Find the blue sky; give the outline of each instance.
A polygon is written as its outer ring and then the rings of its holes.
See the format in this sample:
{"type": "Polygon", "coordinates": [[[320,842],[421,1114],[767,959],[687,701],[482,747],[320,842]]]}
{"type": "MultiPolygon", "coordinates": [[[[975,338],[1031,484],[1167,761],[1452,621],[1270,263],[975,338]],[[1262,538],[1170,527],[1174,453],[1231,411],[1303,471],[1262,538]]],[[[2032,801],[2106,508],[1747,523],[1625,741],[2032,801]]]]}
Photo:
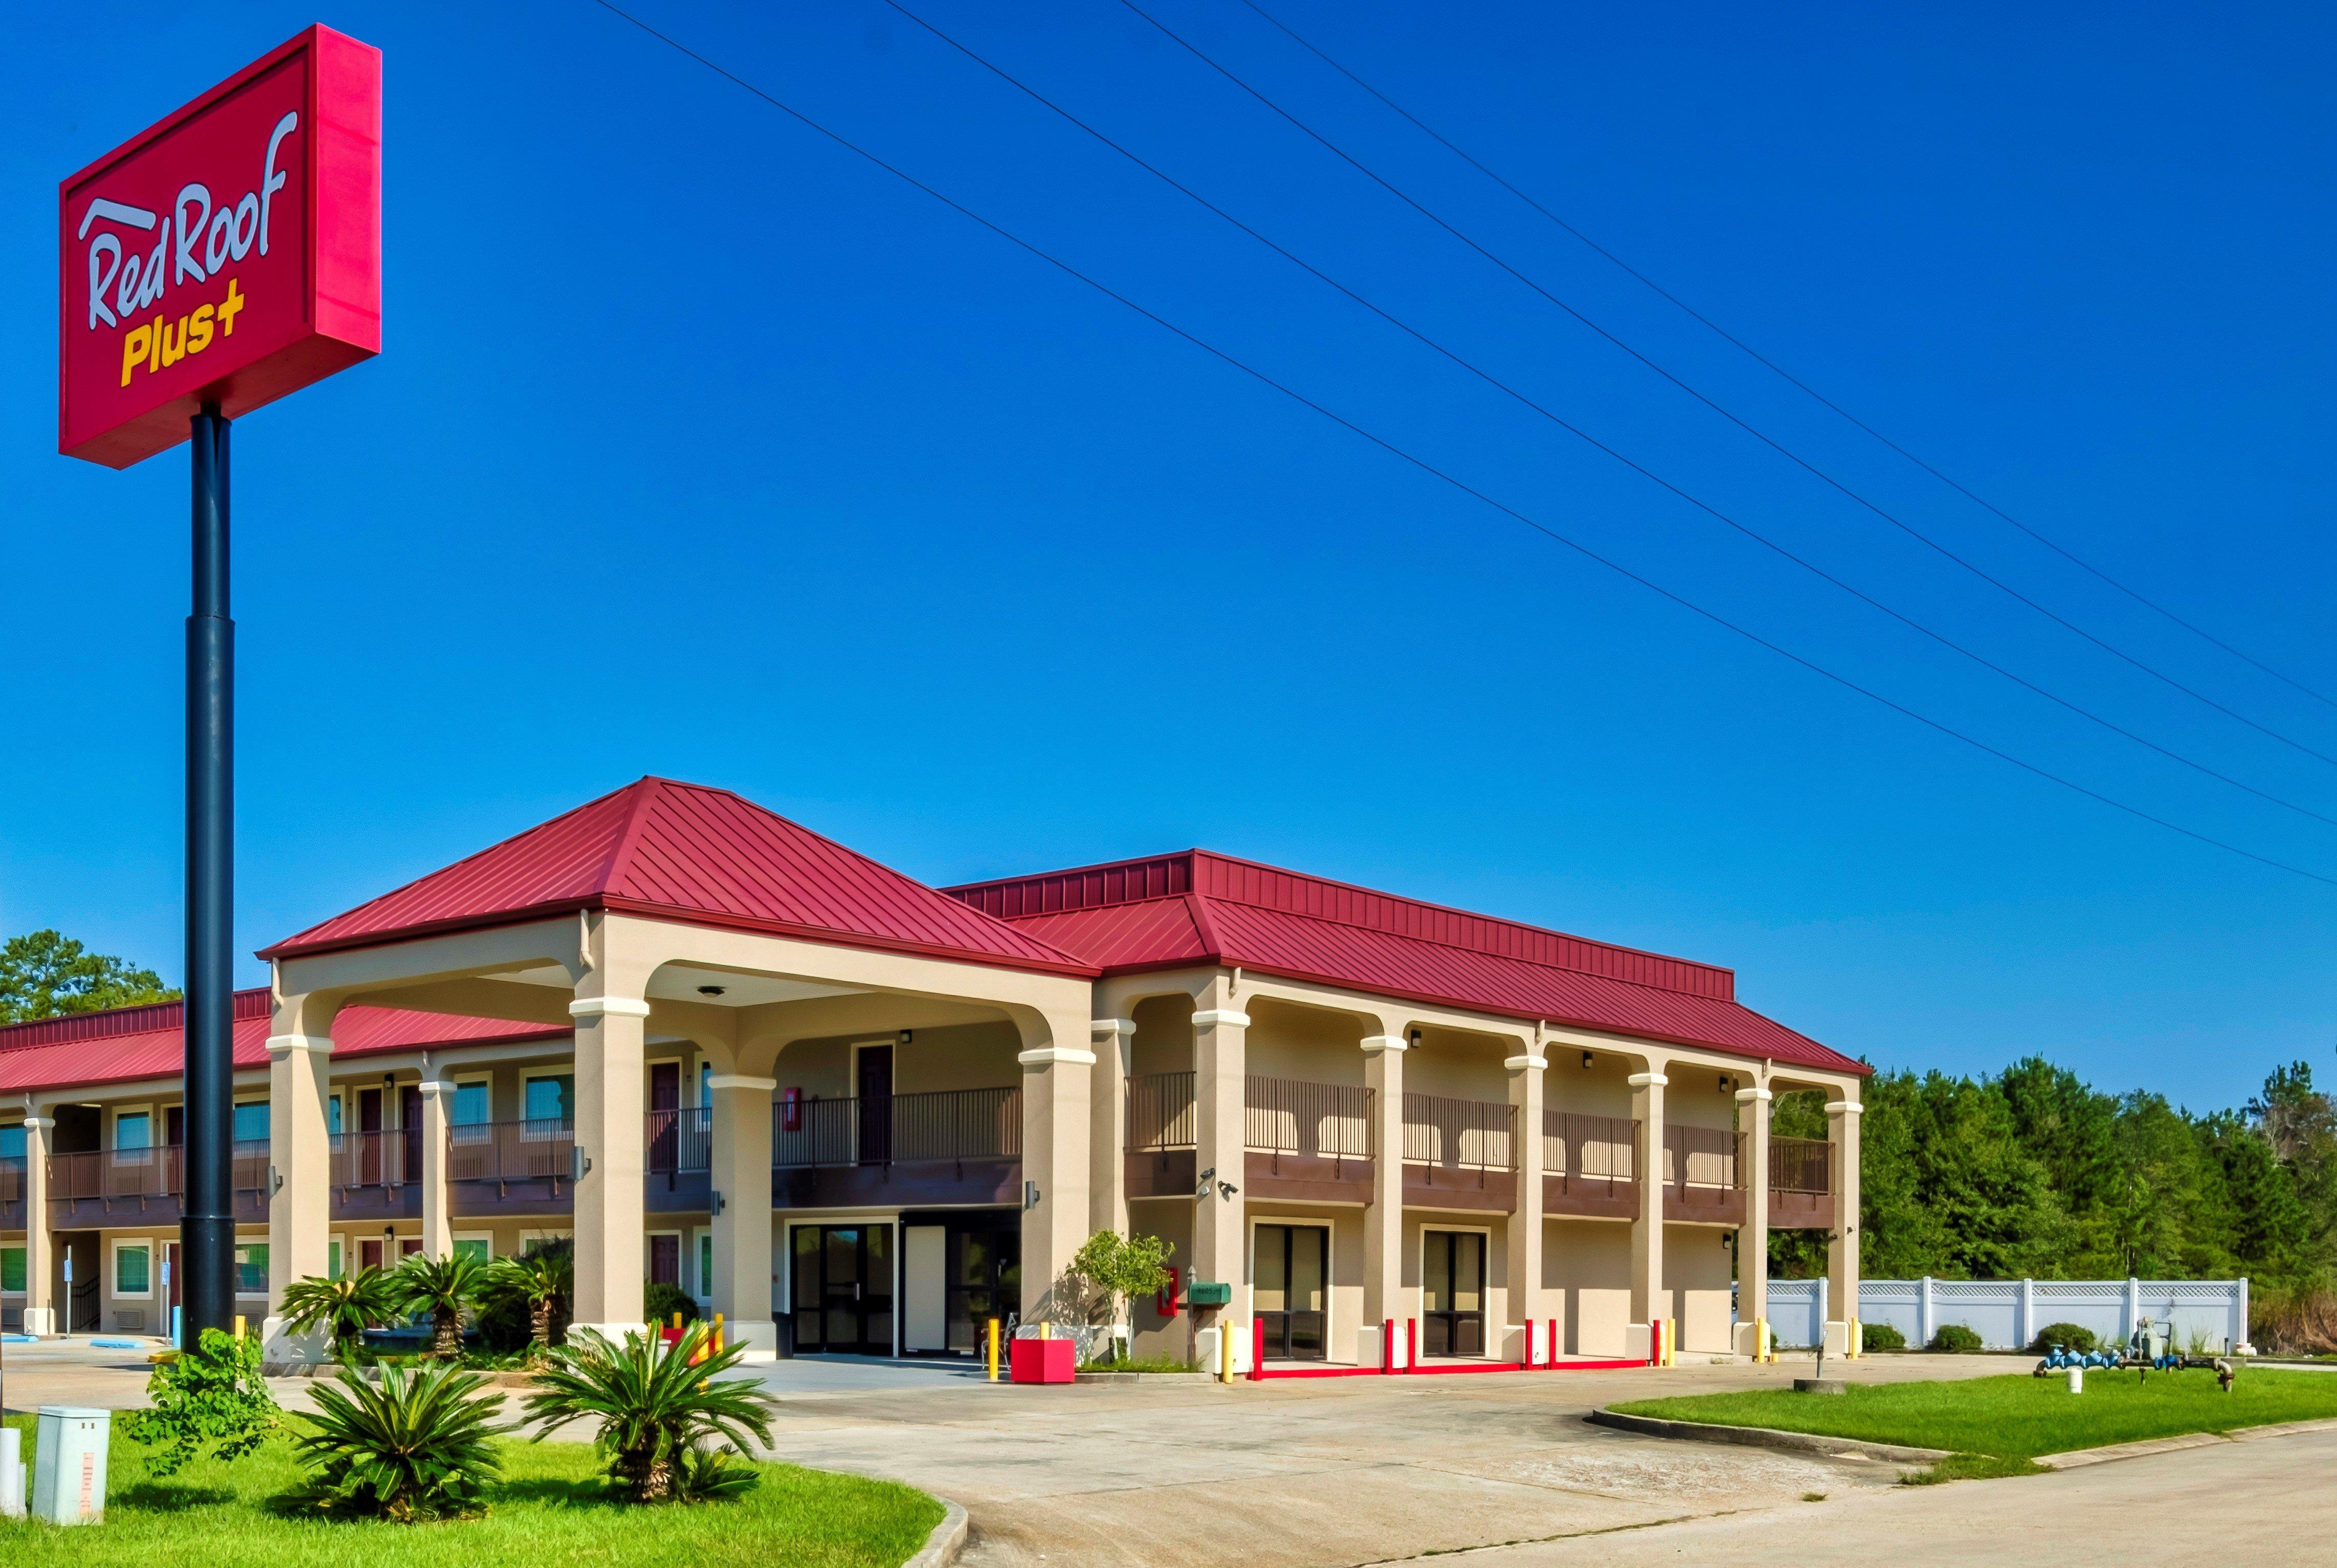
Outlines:
{"type": "MultiPolygon", "coordinates": [[[[1666,603],[1376,451],[855,159],[585,0],[515,7],[347,4],[321,15],[386,54],[386,352],[239,424],[234,434],[241,711],[239,946],[249,950],[647,771],[728,786],[937,883],[1199,845],[1736,967],[1748,1003],[1878,1064],[1984,1072],[2030,1052],[2201,1107],[2242,1100],[2276,1060],[2331,1064],[2337,891],[2141,825],[1881,710],[1666,603]]],[[[1421,7],[1267,0],[1267,8],[1635,264],[2011,513],[2274,666],[2337,697],[2329,639],[2332,163],[2324,12],[2118,7],[1421,7]]],[[[1184,327],[1673,590],[1994,746],[2206,834],[2337,877],[2337,831],[2199,778],[2022,693],[1778,561],[1368,317],[870,0],[783,9],[639,0],[643,17],[1184,327]]],[[[117,475],[54,454],[54,181],[318,16],[302,6],[85,5],[15,18],[0,141],[0,534],[14,740],[0,782],[0,932],[53,925],[178,976],[186,485],[184,448],[117,475]]],[[[933,0],[913,7],[1309,260],[1696,495],[2044,686],[2264,789],[2337,816],[2337,769],[2170,691],[1940,561],[1679,394],[1305,141],[1117,4],[995,7],[933,0]]],[[[1827,416],[1452,159],[1231,0],[1159,0],[1156,15],[1521,270],[1848,484],[2109,642],[2307,747],[2337,756],[2337,715],[2126,602],[1827,416]]]]}

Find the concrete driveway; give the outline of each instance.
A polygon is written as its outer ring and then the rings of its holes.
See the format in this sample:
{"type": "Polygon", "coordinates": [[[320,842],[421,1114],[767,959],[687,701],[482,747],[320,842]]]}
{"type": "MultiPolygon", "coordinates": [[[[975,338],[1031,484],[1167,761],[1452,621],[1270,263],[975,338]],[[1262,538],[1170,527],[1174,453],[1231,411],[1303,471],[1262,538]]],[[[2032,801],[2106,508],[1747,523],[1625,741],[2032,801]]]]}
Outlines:
{"type": "MultiPolygon", "coordinates": [[[[1770,1526],[1799,1537],[1810,1492],[1832,1501],[1891,1490],[1898,1470],[1883,1465],[1638,1437],[1589,1426],[1581,1417],[1594,1404],[1656,1395],[1775,1386],[1809,1365],[1288,1381],[1227,1387],[1184,1384],[1024,1388],[950,1380],[814,1389],[802,1362],[772,1367],[768,1381],[780,1399],[773,1453],[803,1464],[898,1478],[965,1504],[973,1525],[966,1563],[982,1565],[1240,1563],[1274,1568],[1392,1562],[1431,1553],[1624,1532],[1750,1511],[1785,1514],[1770,1526]]],[[[1875,1379],[2000,1374],[2029,1365],[2004,1357],[1877,1358],[1841,1369],[1875,1379]]]]}

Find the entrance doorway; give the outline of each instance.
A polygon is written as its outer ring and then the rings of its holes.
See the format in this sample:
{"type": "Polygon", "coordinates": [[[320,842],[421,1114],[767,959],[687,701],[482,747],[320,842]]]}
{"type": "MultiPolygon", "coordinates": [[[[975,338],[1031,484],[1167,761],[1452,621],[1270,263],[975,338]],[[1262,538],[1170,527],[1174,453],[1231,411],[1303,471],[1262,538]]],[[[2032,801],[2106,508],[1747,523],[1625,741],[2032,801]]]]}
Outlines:
{"type": "Polygon", "coordinates": [[[796,1226],[791,1230],[790,1303],[794,1349],[799,1354],[847,1354],[892,1356],[894,1348],[893,1227],[886,1223],[836,1226],[796,1226]]]}
{"type": "Polygon", "coordinates": [[[855,1053],[857,1097],[857,1159],[861,1164],[885,1164],[892,1159],[892,1106],[894,1074],[894,1048],[890,1044],[857,1046],[855,1053]]]}
{"type": "Polygon", "coordinates": [[[1484,1355],[1484,1283],[1486,1237],[1482,1232],[1431,1230],[1423,1231],[1423,1298],[1422,1354],[1426,1357],[1472,1357],[1484,1355]]]}
{"type": "Polygon", "coordinates": [[[903,1216],[903,1348],[904,1354],[980,1355],[986,1342],[988,1322],[996,1318],[1003,1330],[1020,1309],[1020,1215],[1012,1210],[904,1212],[903,1216]]]}
{"type": "Polygon", "coordinates": [[[1256,1311],[1264,1334],[1266,1357],[1276,1359],[1319,1360],[1326,1359],[1329,1228],[1308,1225],[1258,1224],[1255,1229],[1253,1249],[1256,1311]]]}

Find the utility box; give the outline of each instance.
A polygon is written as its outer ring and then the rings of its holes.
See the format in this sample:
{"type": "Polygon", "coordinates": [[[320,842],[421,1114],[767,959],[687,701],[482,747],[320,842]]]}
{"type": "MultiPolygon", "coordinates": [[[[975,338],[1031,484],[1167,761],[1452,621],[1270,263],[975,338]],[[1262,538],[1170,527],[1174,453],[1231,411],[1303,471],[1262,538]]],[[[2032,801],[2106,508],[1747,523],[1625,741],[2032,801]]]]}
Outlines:
{"type": "Polygon", "coordinates": [[[34,1518],[63,1526],[102,1522],[106,1489],[111,1412],[106,1409],[44,1406],[38,1409],[35,1465],[31,1513],[34,1518]]]}
{"type": "Polygon", "coordinates": [[[1078,1341],[1071,1338],[1016,1338],[1009,1345],[1009,1381],[1017,1384],[1067,1384],[1075,1381],[1078,1341]]]}

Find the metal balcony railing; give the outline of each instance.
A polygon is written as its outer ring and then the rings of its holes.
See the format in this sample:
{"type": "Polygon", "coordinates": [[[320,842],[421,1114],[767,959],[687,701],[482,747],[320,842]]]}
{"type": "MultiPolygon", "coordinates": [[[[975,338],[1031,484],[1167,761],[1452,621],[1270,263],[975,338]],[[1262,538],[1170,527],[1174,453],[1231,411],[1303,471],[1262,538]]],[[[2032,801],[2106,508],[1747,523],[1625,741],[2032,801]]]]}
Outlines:
{"type": "Polygon", "coordinates": [[[650,1173],[669,1175],[705,1171],[710,1169],[711,1140],[711,1112],[709,1106],[648,1112],[646,1121],[645,1149],[646,1170],[650,1173]]]}
{"type": "Polygon", "coordinates": [[[781,1102],[774,1105],[773,1169],[790,1169],[1020,1159],[1022,1152],[1022,1092],[1019,1086],[781,1102]]]}
{"type": "Polygon", "coordinates": [[[400,1188],[420,1178],[421,1132],[417,1129],[347,1132],[329,1135],[330,1185],[342,1189],[368,1188],[400,1188]]]}
{"type": "Polygon", "coordinates": [[[1743,1134],[1731,1131],[1668,1123],[1665,1129],[1665,1181],[1668,1186],[1732,1190],[1744,1187],[1743,1134]]]}
{"type": "Polygon", "coordinates": [[[0,1157],[0,1204],[20,1202],[24,1199],[27,1181],[28,1160],[24,1156],[0,1157]]]}
{"type": "MultiPolygon", "coordinates": [[[[124,1198],[176,1198],[183,1193],[184,1151],[181,1145],[164,1145],[138,1150],[108,1150],[48,1155],[48,1196],[52,1201],[124,1198]]],[[[236,1191],[260,1191],[266,1187],[269,1146],[266,1140],[238,1142],[231,1150],[231,1182],[236,1191]]],[[[19,1184],[13,1195],[21,1196],[24,1161],[14,1162],[19,1184]]]]}
{"type": "Polygon", "coordinates": [[[1588,1185],[1595,1190],[1634,1182],[1640,1123],[1635,1120],[1574,1113],[1546,1107],[1543,1115],[1543,1158],[1546,1175],[1561,1178],[1567,1186],[1588,1185]]]}
{"type": "Polygon", "coordinates": [[[1403,1158],[1407,1162],[1470,1170],[1515,1170],[1515,1108],[1509,1103],[1443,1097],[1406,1092],[1403,1096],[1403,1158]]]}
{"type": "MultiPolygon", "coordinates": [[[[1244,1086],[1244,1140],[1247,1152],[1325,1157],[1339,1160],[1372,1158],[1372,1091],[1365,1087],[1247,1074],[1244,1086]]],[[[1127,1149],[1134,1154],[1195,1149],[1198,1136],[1193,1072],[1151,1074],[1132,1080],[1129,1085],[1127,1149]]]]}
{"type": "Polygon", "coordinates": [[[1771,1137],[1768,1156],[1768,1183],[1773,1191],[1824,1195],[1832,1192],[1830,1144],[1824,1140],[1771,1137]]]}
{"type": "Polygon", "coordinates": [[[495,1122],[457,1123],[448,1128],[447,1179],[454,1182],[549,1181],[555,1192],[573,1176],[573,1126],[567,1118],[551,1118],[495,1122]]]}

